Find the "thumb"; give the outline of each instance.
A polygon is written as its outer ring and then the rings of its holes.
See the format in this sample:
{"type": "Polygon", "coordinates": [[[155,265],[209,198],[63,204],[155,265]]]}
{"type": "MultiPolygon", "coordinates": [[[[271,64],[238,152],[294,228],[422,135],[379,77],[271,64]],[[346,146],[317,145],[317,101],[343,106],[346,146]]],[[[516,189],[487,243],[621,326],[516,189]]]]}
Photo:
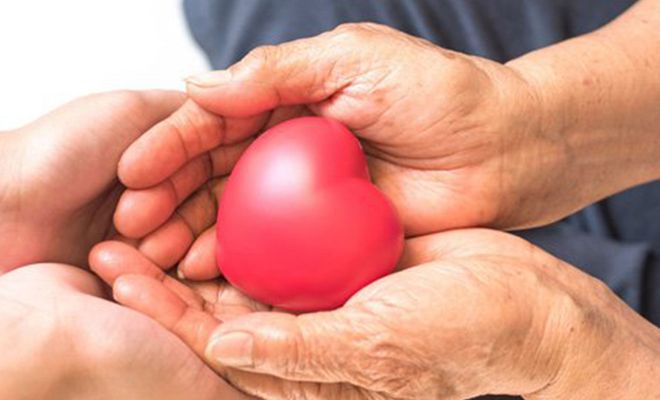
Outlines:
{"type": "Polygon", "coordinates": [[[360,386],[365,383],[358,378],[366,376],[365,366],[374,359],[363,352],[372,335],[361,327],[374,326],[373,322],[366,321],[355,313],[342,309],[336,311],[298,315],[274,312],[258,312],[239,317],[226,322],[218,327],[210,337],[205,353],[206,360],[213,365],[221,365],[295,381],[335,383],[344,382],[360,386]]]}
{"type": "Polygon", "coordinates": [[[328,99],[334,94],[350,83],[351,74],[348,70],[351,63],[351,52],[346,51],[346,43],[337,43],[337,36],[334,31],[312,38],[302,39],[276,46],[264,46],[256,48],[239,62],[226,70],[214,71],[187,78],[187,93],[194,101],[207,110],[224,116],[235,117],[247,117],[282,106],[318,103],[328,99]]]}
{"type": "Polygon", "coordinates": [[[168,116],[184,103],[185,94],[174,91],[151,90],[153,91],[120,91],[96,94],[74,100],[31,124],[23,143],[26,149],[30,149],[29,167],[24,169],[29,173],[38,174],[37,181],[47,181],[42,177],[43,173],[54,175],[54,179],[47,180],[64,198],[58,198],[61,204],[80,204],[89,200],[90,194],[96,195],[108,189],[108,184],[114,180],[117,174],[117,166],[122,153],[140,136],[152,126],[168,116]],[[63,185],[74,190],[60,190],[63,185]]]}

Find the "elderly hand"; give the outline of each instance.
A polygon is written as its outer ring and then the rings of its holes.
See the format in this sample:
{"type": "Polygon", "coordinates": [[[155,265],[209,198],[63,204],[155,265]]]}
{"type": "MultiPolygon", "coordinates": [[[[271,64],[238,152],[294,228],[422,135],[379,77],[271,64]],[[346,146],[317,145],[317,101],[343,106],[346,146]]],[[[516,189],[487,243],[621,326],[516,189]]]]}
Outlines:
{"type": "Polygon", "coordinates": [[[410,239],[402,261],[403,270],[382,279],[359,291],[345,306],[335,311],[297,315],[267,311],[267,307],[252,302],[228,285],[209,282],[186,285],[168,276],[134,248],[119,242],[106,242],[93,249],[91,265],[107,282],[113,283],[114,295],[119,302],[151,316],[180,337],[231,383],[247,393],[270,399],[306,398],[311,399],[461,399],[488,393],[519,394],[531,399],[576,398],[652,398],[660,393],[656,380],[660,358],[660,332],[624,305],[603,284],[513,235],[485,230],[463,230],[410,239]]]}
{"type": "MultiPolygon", "coordinates": [[[[211,278],[198,275],[194,265],[213,262],[212,246],[215,205],[224,177],[253,137],[271,124],[298,115],[315,114],[333,118],[347,125],[363,142],[374,182],[394,202],[409,236],[460,227],[487,226],[509,229],[541,225],[564,216],[603,197],[630,186],[660,177],[660,160],[657,156],[657,96],[660,90],[650,73],[628,74],[629,66],[640,64],[644,59],[630,57],[631,44],[615,43],[623,25],[530,54],[506,64],[453,52],[387,27],[371,24],[348,24],[318,36],[275,46],[257,48],[228,70],[190,78],[187,93],[196,103],[190,102],[138,140],[123,154],[118,176],[129,189],[121,198],[115,217],[117,229],[126,236],[144,239],[143,253],[161,266],[171,266],[183,259],[178,269],[188,278],[211,278]],[[600,62],[606,57],[612,65],[600,62]]],[[[634,44],[636,52],[655,55],[649,45],[634,44]]]]}
{"type": "Polygon", "coordinates": [[[395,204],[408,235],[455,227],[487,224],[509,227],[538,222],[535,202],[529,202],[524,210],[512,197],[545,197],[555,189],[547,183],[562,175],[561,145],[553,138],[546,138],[536,93],[515,70],[494,62],[451,52],[389,28],[370,24],[345,25],[320,36],[273,47],[258,48],[229,70],[190,80],[187,92],[196,103],[189,102],[130,146],[119,163],[119,177],[128,188],[118,205],[114,220],[118,231],[126,236],[142,240],[144,254],[164,268],[180,262],[179,271],[188,278],[205,279],[218,275],[199,275],[198,264],[214,264],[213,246],[216,203],[225,176],[254,136],[267,127],[295,115],[317,114],[339,120],[351,128],[364,144],[373,180],[395,204]],[[559,155],[555,160],[536,156],[541,153],[559,155]]]}
{"type": "MultiPolygon", "coordinates": [[[[368,155],[373,180],[396,205],[408,234],[426,233],[447,228],[488,224],[509,227],[539,222],[531,204],[524,210],[513,206],[512,196],[542,197],[551,192],[549,171],[561,177],[561,145],[544,135],[549,128],[543,124],[537,97],[533,90],[516,71],[501,64],[452,52],[386,27],[371,24],[343,25],[329,33],[275,47],[258,48],[228,70],[189,80],[188,93],[203,109],[194,103],[188,103],[165,122],[151,130],[127,150],[120,162],[119,177],[129,189],[121,199],[115,218],[117,229],[126,236],[137,238],[147,235],[166,236],[162,231],[184,230],[172,227],[183,219],[194,237],[210,226],[195,220],[213,206],[214,178],[225,176],[251,138],[272,123],[298,115],[316,114],[342,121],[362,140],[368,155]],[[558,155],[557,159],[538,158],[539,153],[558,155]]],[[[190,235],[180,235],[190,244],[190,235]]]]}
{"type": "Polygon", "coordinates": [[[105,238],[111,233],[112,214],[123,187],[116,178],[117,164],[122,153],[135,139],[155,124],[168,116],[183,103],[185,95],[179,92],[149,91],[145,92],[118,92],[94,95],[76,100],[43,117],[26,127],[0,135],[0,171],[0,255],[0,273],[33,262],[60,262],[84,265],[92,245],[105,238]]]}
{"type": "Polygon", "coordinates": [[[209,400],[246,398],[222,380],[176,337],[152,320],[108,300],[103,283],[91,274],[75,267],[59,264],[28,265],[0,276],[0,347],[2,354],[0,361],[0,399],[40,400],[105,399],[175,400],[190,398],[209,400]]]}

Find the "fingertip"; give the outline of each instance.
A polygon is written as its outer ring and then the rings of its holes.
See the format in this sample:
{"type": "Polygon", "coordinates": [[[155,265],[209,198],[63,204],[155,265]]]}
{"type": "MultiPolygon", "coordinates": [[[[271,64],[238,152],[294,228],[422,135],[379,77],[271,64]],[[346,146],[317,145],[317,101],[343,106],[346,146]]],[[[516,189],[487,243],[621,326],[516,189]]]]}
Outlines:
{"type": "Polygon", "coordinates": [[[144,255],[156,264],[165,269],[172,267],[183,257],[193,241],[192,233],[188,227],[178,219],[174,218],[168,221],[151,234],[145,237],[141,242],[138,248],[144,255]]]}
{"type": "Polygon", "coordinates": [[[150,188],[139,190],[135,190],[127,189],[122,195],[117,205],[113,219],[114,225],[118,232],[127,237],[134,239],[143,237],[153,231],[167,221],[175,209],[177,202],[176,195],[168,184],[162,184],[150,188]]]}
{"type": "Polygon", "coordinates": [[[113,259],[114,255],[113,251],[116,244],[121,242],[113,240],[98,243],[92,247],[88,256],[90,264],[93,266],[101,265],[107,263],[113,259]]]}
{"type": "Polygon", "coordinates": [[[139,154],[141,150],[139,148],[141,144],[139,139],[126,149],[120,158],[117,168],[117,174],[118,178],[123,185],[129,188],[140,188],[140,180],[138,178],[141,174],[137,171],[135,171],[136,165],[139,166],[139,163],[134,162],[137,160],[136,153],[139,154]]]}
{"type": "Polygon", "coordinates": [[[120,260],[125,249],[125,247],[131,247],[128,245],[118,241],[106,241],[97,244],[92,248],[88,256],[90,268],[95,273],[108,284],[112,284],[119,274],[118,267],[121,263],[120,260]]]}
{"type": "Polygon", "coordinates": [[[125,275],[117,278],[112,287],[113,289],[113,296],[114,300],[121,304],[126,304],[132,296],[133,292],[133,286],[131,282],[131,275],[125,275]]]}
{"type": "Polygon", "coordinates": [[[198,239],[193,243],[188,252],[180,262],[177,270],[180,275],[190,280],[200,281],[214,279],[221,275],[219,268],[217,267],[215,249],[216,251],[216,242],[215,225],[202,233],[198,239]]]}

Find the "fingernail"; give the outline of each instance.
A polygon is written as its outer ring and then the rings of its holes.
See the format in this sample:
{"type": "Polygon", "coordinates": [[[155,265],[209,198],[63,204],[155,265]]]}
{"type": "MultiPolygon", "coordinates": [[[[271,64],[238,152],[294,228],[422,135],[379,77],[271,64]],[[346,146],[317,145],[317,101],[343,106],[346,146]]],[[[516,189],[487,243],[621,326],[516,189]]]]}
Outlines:
{"type": "Polygon", "coordinates": [[[112,286],[113,295],[113,299],[119,303],[122,303],[124,298],[130,295],[130,289],[131,291],[130,285],[127,285],[125,281],[122,277],[118,277],[115,281],[112,286]]]}
{"type": "Polygon", "coordinates": [[[178,268],[177,266],[177,276],[179,280],[185,280],[186,278],[180,265],[178,268]]]}
{"type": "Polygon", "coordinates": [[[215,86],[226,83],[230,81],[232,77],[231,73],[227,70],[216,70],[195,75],[185,78],[185,83],[193,85],[203,87],[210,87],[215,86]]]}
{"type": "Polygon", "coordinates": [[[249,367],[253,366],[253,350],[254,340],[252,335],[246,332],[237,331],[225,333],[211,340],[206,350],[206,355],[207,359],[211,360],[223,365],[235,367],[249,367]]]}

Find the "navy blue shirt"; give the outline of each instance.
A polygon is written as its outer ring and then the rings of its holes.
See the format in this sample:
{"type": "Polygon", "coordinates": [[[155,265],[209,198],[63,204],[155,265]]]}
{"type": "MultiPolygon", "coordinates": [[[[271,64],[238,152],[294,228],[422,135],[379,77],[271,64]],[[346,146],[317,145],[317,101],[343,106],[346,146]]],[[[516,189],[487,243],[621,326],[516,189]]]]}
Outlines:
{"type": "MultiPolygon", "coordinates": [[[[254,47],[265,44],[275,44],[320,33],[344,22],[370,21],[385,24],[417,36],[423,37],[443,47],[504,62],[528,52],[595,29],[614,19],[635,2],[627,0],[326,0],[185,0],[185,9],[191,31],[199,44],[206,53],[213,68],[224,68],[238,60],[254,47]]],[[[660,182],[654,182],[616,195],[548,227],[518,233],[568,262],[603,280],[632,307],[656,324],[660,324],[660,251],[660,182]]]]}

